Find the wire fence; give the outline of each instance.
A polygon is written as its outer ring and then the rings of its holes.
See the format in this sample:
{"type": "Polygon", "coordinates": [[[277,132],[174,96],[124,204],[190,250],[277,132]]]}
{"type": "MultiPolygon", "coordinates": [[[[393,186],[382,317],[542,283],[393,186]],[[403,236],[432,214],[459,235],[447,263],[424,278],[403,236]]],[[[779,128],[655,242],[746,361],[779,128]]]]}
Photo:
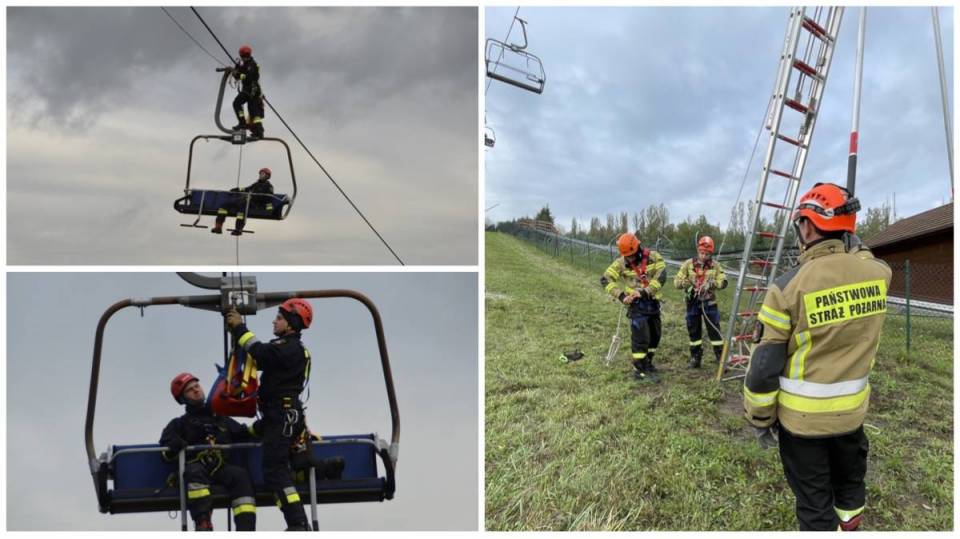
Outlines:
{"type": "MultiPolygon", "coordinates": [[[[913,339],[921,332],[932,330],[952,333],[954,308],[953,303],[953,265],[904,260],[889,262],[893,275],[887,298],[887,314],[896,317],[902,317],[905,328],[905,347],[909,355],[913,339]]],[[[524,227],[509,227],[500,230],[520,238],[548,254],[579,268],[601,273],[619,254],[613,238],[605,245],[569,238],[557,232],[524,227]]],[[[686,257],[684,253],[677,253],[668,246],[659,244],[650,247],[657,250],[664,258],[668,266],[668,272],[673,273],[686,257]]],[[[726,269],[728,278],[735,283],[739,268],[739,258],[733,255],[717,257],[726,269]]],[[[785,270],[792,264],[787,256],[785,270]]]]}

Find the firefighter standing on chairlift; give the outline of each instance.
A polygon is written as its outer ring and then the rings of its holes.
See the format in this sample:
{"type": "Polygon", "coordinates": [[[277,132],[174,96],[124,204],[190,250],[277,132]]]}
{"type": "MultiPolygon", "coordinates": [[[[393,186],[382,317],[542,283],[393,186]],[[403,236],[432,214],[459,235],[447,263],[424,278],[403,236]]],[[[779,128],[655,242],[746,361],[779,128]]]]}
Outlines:
{"type": "Polygon", "coordinates": [[[856,530],[860,524],[865,505],[865,477],[869,444],[862,427],[869,402],[870,387],[868,379],[874,363],[886,310],[886,294],[893,274],[887,264],[864,251],[852,253],[845,248],[844,234],[854,234],[859,203],[848,191],[834,184],[817,184],[801,198],[792,218],[802,252],[798,266],[775,279],[770,285],[758,316],[756,339],[743,389],[746,418],[755,427],[758,441],[763,449],[778,444],[786,479],[796,497],[796,512],[801,530],[856,530]]]}
{"type": "Polygon", "coordinates": [[[263,123],[264,109],[263,95],[259,80],[260,76],[259,66],[252,56],[252,48],[248,45],[242,45],[239,50],[240,61],[233,70],[233,77],[240,82],[240,89],[232,104],[239,121],[238,125],[232,127],[235,131],[245,129],[251,129],[251,140],[261,139],[264,135],[263,123]],[[249,118],[245,115],[243,107],[244,103],[248,106],[249,118]]]}
{"type": "MultiPolygon", "coordinates": [[[[223,452],[219,449],[210,448],[188,456],[183,473],[187,496],[187,505],[197,531],[213,531],[211,519],[212,505],[210,488],[211,484],[221,485],[227,488],[231,501],[231,507],[237,531],[254,531],[256,526],[256,505],[254,487],[249,474],[245,468],[224,462],[223,452]]],[[[185,372],[178,375],[172,380],[170,389],[174,399],[185,406],[185,414],[170,421],[163,430],[160,441],[160,445],[169,447],[169,451],[164,451],[161,456],[168,461],[176,461],[180,452],[189,445],[224,444],[252,441],[254,437],[247,427],[228,417],[215,416],[205,404],[203,389],[194,375],[185,372]]]]}
{"type": "Polygon", "coordinates": [[[690,357],[689,367],[700,368],[703,354],[702,325],[706,325],[708,337],[717,361],[721,360],[723,345],[723,339],[720,333],[720,316],[715,291],[726,288],[727,284],[725,274],[721,266],[713,260],[714,242],[710,236],[702,236],[697,245],[697,256],[687,260],[682,264],[674,279],[674,286],[685,291],[686,307],[685,321],[689,337],[690,357]]]}
{"type": "Polygon", "coordinates": [[[285,301],[280,307],[272,325],[275,339],[263,344],[246,327],[240,314],[233,308],[225,314],[225,320],[238,344],[254,357],[262,374],[258,397],[258,405],[262,418],[257,424],[257,430],[263,441],[263,467],[266,486],[273,493],[284,516],[289,531],[306,531],[308,527],[303,504],[291,478],[291,445],[306,435],[306,427],[302,404],[299,396],[308,383],[310,367],[310,355],[301,342],[301,331],[311,326],[313,314],[310,304],[305,299],[296,298],[285,301]]]}
{"type": "Polygon", "coordinates": [[[606,292],[628,307],[628,317],[631,321],[631,346],[634,377],[642,382],[660,382],[653,361],[661,336],[660,291],[664,278],[665,262],[658,252],[645,248],[641,249],[641,242],[634,233],[625,233],[620,235],[617,241],[618,249],[621,255],[606,270],[601,278],[601,283],[606,292]]]}

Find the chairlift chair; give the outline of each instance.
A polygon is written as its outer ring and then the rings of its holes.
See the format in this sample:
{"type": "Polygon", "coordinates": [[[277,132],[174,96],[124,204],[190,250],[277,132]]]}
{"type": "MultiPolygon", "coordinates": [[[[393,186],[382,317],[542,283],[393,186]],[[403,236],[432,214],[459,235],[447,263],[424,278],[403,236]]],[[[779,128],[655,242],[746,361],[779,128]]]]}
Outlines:
{"type": "MultiPolygon", "coordinates": [[[[203,215],[216,216],[220,208],[226,205],[241,206],[245,208],[244,215],[247,219],[283,220],[289,215],[297,194],[297,186],[290,148],[284,140],[274,137],[265,137],[253,140],[248,138],[245,129],[233,130],[224,126],[220,118],[225,88],[232,72],[231,68],[216,68],[222,74],[215,111],[215,123],[223,135],[197,135],[191,141],[188,154],[188,163],[184,196],[174,200],[174,209],[180,213],[197,216],[192,223],[180,224],[185,227],[208,228],[199,224],[203,215]],[[191,176],[194,147],[198,140],[219,140],[235,145],[240,145],[263,141],[279,143],[283,146],[287,156],[292,186],[292,194],[276,194],[242,193],[228,190],[198,189],[191,188],[191,176]]],[[[244,230],[245,233],[253,231],[244,230]]]]}
{"type": "Polygon", "coordinates": [[[491,78],[541,95],[545,85],[545,74],[542,61],[535,55],[525,50],[528,44],[525,26],[526,22],[522,19],[515,17],[521,26],[523,38],[523,44],[507,43],[491,38],[486,39],[485,52],[486,75],[491,78]]]}
{"type": "MultiPolygon", "coordinates": [[[[302,497],[310,501],[313,529],[317,529],[316,504],[380,501],[393,499],[396,488],[395,472],[399,448],[399,415],[382,323],[378,310],[369,298],[356,291],[336,289],[256,293],[255,277],[245,276],[239,284],[227,277],[222,278],[219,294],[195,296],[176,296],[121,300],[109,307],[100,318],[96,331],[85,428],[86,453],[100,512],[113,514],[161,511],[181,511],[181,530],[187,530],[185,486],[181,479],[179,488],[168,485],[166,481],[173,471],[182,479],[186,451],[202,447],[192,446],[181,452],[177,464],[165,462],[160,453],[168,448],[155,444],[114,444],[97,457],[93,436],[98,384],[106,325],[113,315],[124,308],[173,305],[210,310],[220,315],[235,306],[241,314],[255,314],[257,310],[272,307],[292,298],[349,298],[359,301],[369,310],[373,321],[391,416],[392,431],[389,443],[374,434],[329,435],[310,443],[314,459],[341,457],[346,461],[341,479],[318,479],[311,467],[307,483],[297,483],[296,487],[302,497]],[[384,473],[378,473],[378,458],[384,473]]],[[[274,505],[273,493],[266,490],[263,479],[261,446],[258,442],[221,445],[229,462],[247,467],[254,484],[258,506],[274,505]]],[[[215,485],[210,488],[215,509],[229,507],[229,496],[224,488],[215,485]]],[[[198,276],[209,281],[214,278],[198,276]]]]}

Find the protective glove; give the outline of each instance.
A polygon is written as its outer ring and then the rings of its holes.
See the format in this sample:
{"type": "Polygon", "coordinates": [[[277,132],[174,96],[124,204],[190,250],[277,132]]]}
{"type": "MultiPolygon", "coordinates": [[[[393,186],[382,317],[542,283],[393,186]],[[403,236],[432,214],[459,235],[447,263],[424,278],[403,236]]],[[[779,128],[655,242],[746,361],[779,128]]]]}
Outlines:
{"type": "Polygon", "coordinates": [[[234,307],[230,307],[232,308],[226,313],[225,318],[226,323],[228,327],[232,329],[242,324],[243,322],[242,317],[239,313],[234,307]]]}
{"type": "Polygon", "coordinates": [[[181,438],[177,437],[169,441],[166,445],[170,448],[170,452],[174,457],[181,452],[189,444],[181,438]]]}
{"type": "Polygon", "coordinates": [[[639,296],[638,292],[634,291],[629,294],[625,295],[622,300],[622,302],[626,305],[630,305],[634,301],[639,298],[639,296]]]}
{"type": "Polygon", "coordinates": [[[778,443],[778,430],[775,424],[768,427],[754,427],[757,440],[761,449],[765,450],[771,448],[777,447],[778,443]]]}
{"type": "Polygon", "coordinates": [[[688,279],[681,279],[679,283],[681,288],[686,289],[691,287],[692,286],[692,282],[688,279]]]}

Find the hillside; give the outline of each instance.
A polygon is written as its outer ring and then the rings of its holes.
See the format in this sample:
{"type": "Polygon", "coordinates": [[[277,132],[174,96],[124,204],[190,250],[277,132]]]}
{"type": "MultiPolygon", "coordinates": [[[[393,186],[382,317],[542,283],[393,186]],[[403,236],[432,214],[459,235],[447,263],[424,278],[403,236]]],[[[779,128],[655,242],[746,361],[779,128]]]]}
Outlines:
{"type": "MultiPolygon", "coordinates": [[[[509,235],[486,233],[486,527],[490,530],[795,530],[794,498],[786,484],[776,450],[761,451],[742,415],[739,382],[715,383],[712,353],[705,353],[705,369],[687,369],[687,342],[680,291],[665,287],[662,340],[657,358],[662,381],[658,386],[639,385],[630,375],[628,326],[622,327],[623,344],[615,362],[608,368],[603,360],[616,327],[618,306],[601,291],[600,272],[575,268],[509,235]],[[575,363],[561,363],[559,354],[578,347],[586,357],[575,363]]],[[[873,394],[867,429],[871,444],[864,530],[949,530],[953,528],[952,321],[914,318],[912,358],[904,357],[904,317],[888,316],[872,380],[873,394]]]]}

